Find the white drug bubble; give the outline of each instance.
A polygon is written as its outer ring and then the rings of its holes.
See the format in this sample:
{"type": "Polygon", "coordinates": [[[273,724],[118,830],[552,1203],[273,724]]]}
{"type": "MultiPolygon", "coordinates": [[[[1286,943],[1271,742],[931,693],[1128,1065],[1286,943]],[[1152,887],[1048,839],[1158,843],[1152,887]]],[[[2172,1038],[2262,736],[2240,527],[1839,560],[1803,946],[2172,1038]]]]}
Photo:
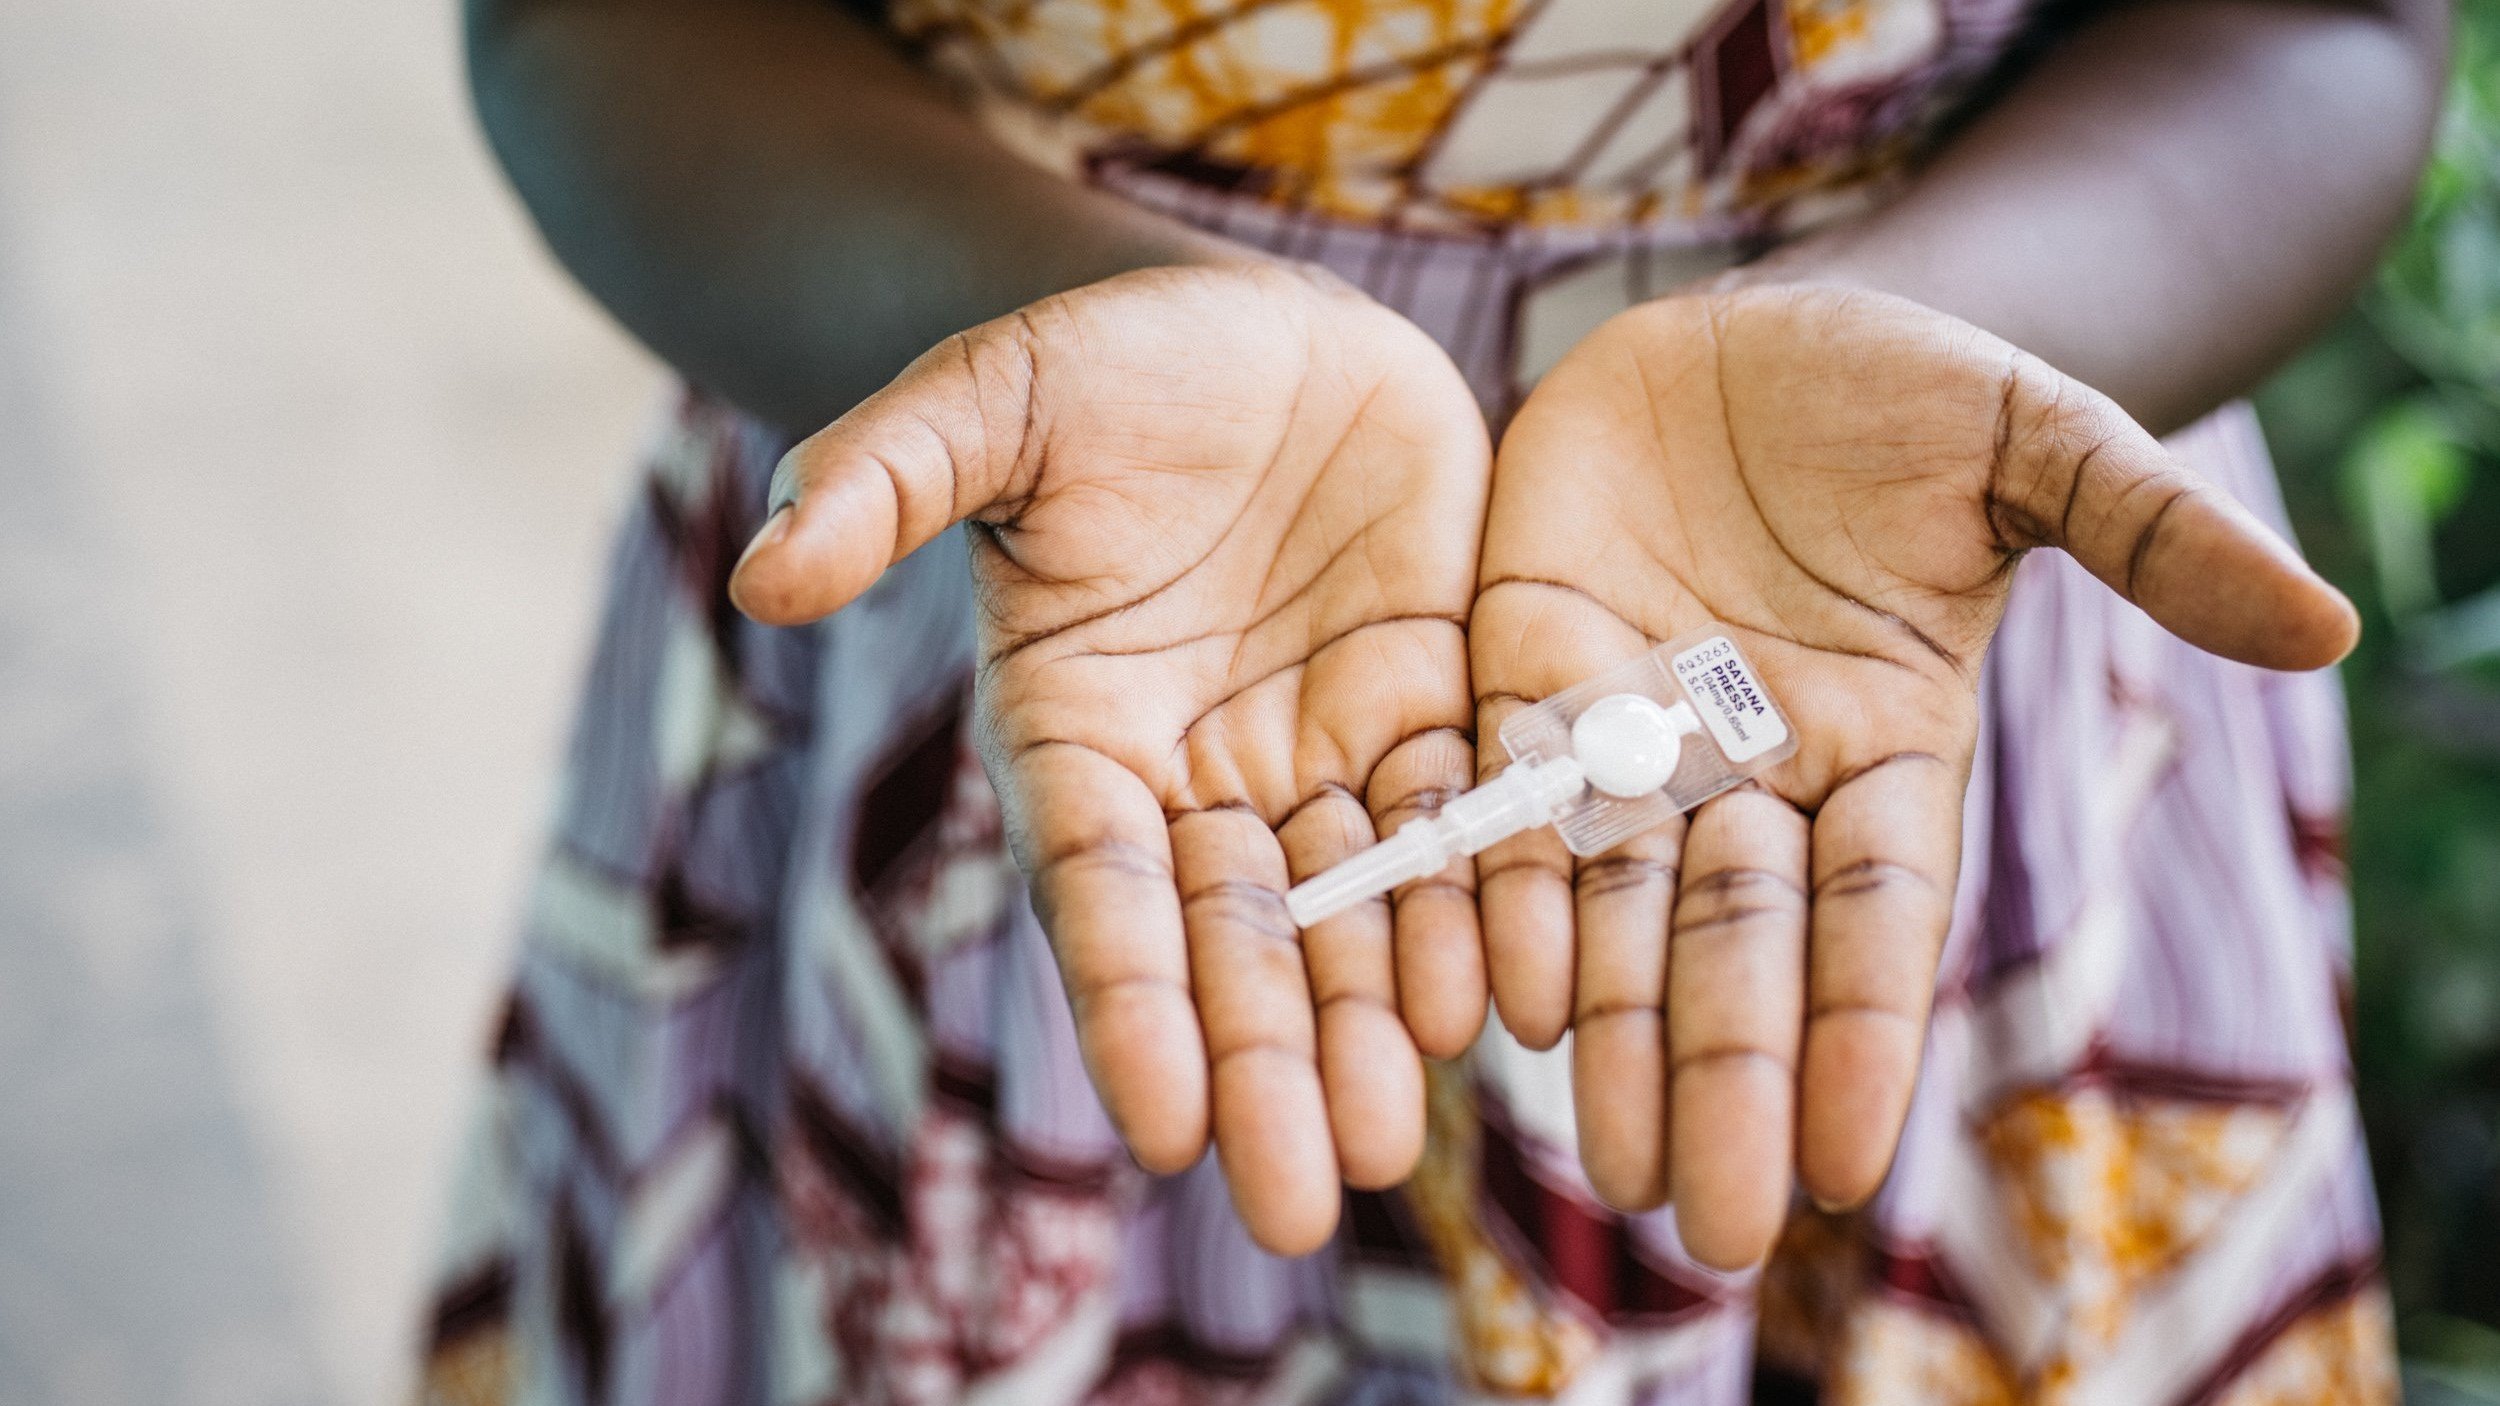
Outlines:
{"type": "Polygon", "coordinates": [[[1619,693],[1597,700],[1570,725],[1572,752],[1592,786],[1606,795],[1629,800],[1661,789],[1673,776],[1681,756],[1683,735],[1700,730],[1700,723],[1689,704],[1678,702],[1671,708],[1641,694],[1619,693]]]}

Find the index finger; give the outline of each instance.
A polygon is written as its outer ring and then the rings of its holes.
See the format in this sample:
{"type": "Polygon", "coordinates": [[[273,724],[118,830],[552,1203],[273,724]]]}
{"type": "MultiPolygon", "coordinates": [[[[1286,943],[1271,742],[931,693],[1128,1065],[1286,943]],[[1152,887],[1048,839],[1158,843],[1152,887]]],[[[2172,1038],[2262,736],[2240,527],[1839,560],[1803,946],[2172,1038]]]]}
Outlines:
{"type": "Polygon", "coordinates": [[[1085,1062],[1115,1127],[1141,1165],[1161,1175],[1183,1171],[1201,1157],[1208,1139],[1208,1077],[1204,1041],[1192,997],[1170,842],[1162,809],[1140,777],[1099,752],[1072,743],[1048,741],[1014,759],[1001,798],[1020,861],[1031,877],[1032,902],[1060,964],[1085,1062]]]}

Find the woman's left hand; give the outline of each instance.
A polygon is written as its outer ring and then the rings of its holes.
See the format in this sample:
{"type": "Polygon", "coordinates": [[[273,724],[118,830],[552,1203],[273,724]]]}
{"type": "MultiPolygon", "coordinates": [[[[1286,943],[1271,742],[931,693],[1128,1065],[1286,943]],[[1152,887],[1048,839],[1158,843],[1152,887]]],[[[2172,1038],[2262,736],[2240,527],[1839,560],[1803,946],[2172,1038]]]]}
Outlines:
{"type": "Polygon", "coordinates": [[[2248,513],[2186,471],[2108,399],[1972,326],[1896,297],[1826,289],[1770,287],[1669,299],[1627,311],[1592,334],[1542,380],[1501,443],[1469,645],[1487,762],[1503,715],[1713,619],[1727,625],[1796,726],[1801,750],[1751,785],[1604,857],[1575,861],[1549,831],[1522,836],[1481,856],[1480,903],[1496,1001],[1513,1033],[1539,1047],[1572,1028],[1582,1158],[1600,1195],[1627,1208],[1673,1200],[1688,1249],[1706,1263],[1738,1267],[1766,1254],[1786,1212],[1792,1166],[1817,1201],[1853,1205],[1885,1174],[1912,1091],[1958,869],[1961,808],[1976,738],[1979,669],[2023,550],[2055,545],[2186,640],[2229,657],[2278,668],[2319,668],[2346,652],[2357,628],[2351,607],[2248,513]]]}

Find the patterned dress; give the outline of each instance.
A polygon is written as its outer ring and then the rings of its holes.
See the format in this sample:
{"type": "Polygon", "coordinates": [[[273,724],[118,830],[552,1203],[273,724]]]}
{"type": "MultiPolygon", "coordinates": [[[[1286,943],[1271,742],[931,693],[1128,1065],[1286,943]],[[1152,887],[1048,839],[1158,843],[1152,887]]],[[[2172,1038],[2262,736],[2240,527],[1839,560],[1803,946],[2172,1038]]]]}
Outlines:
{"type": "MultiPolygon", "coordinates": [[[[2393,1401],[2390,1328],[2341,1022],[2346,933],[2336,841],[2344,788],[2340,701],[2331,677],[2267,675],[2187,649],[2054,553],[2025,561],[1988,670],[1964,875],[1922,1082],[1896,1168],[1874,1204],[1849,1216],[1799,1209],[1767,1270],[1719,1276],[1681,1252],[1671,1210],[1625,1218],[1601,1207],[1576,1168],[1566,1052],[1531,1054],[1491,1028],[1467,1060],[1432,1070],[1427,1155],[1407,1186],[1354,1197],[1334,1245],[1290,1262],[1250,1243],[1212,1165],[1153,1179],[1125,1159],[1083,1074],[1062,992],[965,736],[971,619],[962,542],[946,536],[820,627],[769,631],[737,616],[723,592],[783,445],[761,426],[691,391],[656,437],[616,548],[609,604],[432,1303],[421,1393],[428,1403],[1435,1403],[1529,1394],[1593,1403],[2280,1403],[2393,1401]]],[[[1018,151],[1210,231],[1333,267],[1434,334],[1499,418],[1540,370],[1605,315],[1805,226],[1861,210],[2029,27],[2023,0],[903,0],[892,18],[1018,151]]],[[[2281,514],[2254,420],[2234,407],[2178,436],[2180,455],[2264,513],[2281,514]]]]}

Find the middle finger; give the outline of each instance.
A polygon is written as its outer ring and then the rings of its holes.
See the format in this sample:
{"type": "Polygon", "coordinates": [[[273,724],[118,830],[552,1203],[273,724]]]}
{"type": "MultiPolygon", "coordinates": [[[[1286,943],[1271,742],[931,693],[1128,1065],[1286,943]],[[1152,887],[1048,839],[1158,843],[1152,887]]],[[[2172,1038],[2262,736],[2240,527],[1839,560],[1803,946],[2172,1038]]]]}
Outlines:
{"type": "Polygon", "coordinates": [[[1684,826],[1679,819],[1580,862],[1576,882],[1578,973],[1573,1018],[1573,1089],[1582,1161],[1594,1190],[1609,1204],[1625,1210],[1648,1210],[1667,1198],[1667,1016],[1668,935],[1684,826]]]}
{"type": "Polygon", "coordinates": [[[1317,1035],[1300,942],[1283,902],[1287,865],[1274,833],[1253,811],[1245,807],[1201,810],[1181,815],[1170,825],[1175,874],[1187,932],[1192,988],[1206,1041],[1214,1141],[1237,1208],[1256,1241],[1275,1254],[1305,1254],[1325,1243],[1337,1219],[1339,1176],[1316,1060],[1317,1035]]]}

